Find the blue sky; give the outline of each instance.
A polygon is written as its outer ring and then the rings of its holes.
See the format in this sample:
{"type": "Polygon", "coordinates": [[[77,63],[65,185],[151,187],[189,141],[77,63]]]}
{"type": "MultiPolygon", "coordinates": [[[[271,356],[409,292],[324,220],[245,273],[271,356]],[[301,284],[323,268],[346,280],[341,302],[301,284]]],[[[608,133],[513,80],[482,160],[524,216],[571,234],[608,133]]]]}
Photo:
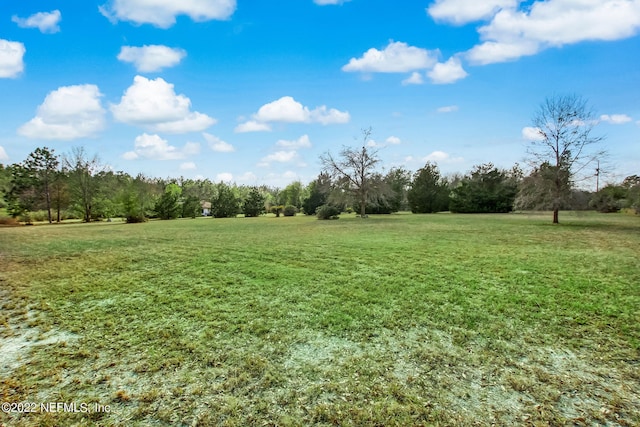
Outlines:
{"type": "Polygon", "coordinates": [[[362,129],[370,127],[385,169],[400,165],[414,172],[428,160],[437,162],[443,172],[466,172],[475,164],[490,162],[505,168],[524,160],[532,115],[548,95],[577,93],[587,99],[596,112],[595,134],[606,136],[608,180],[619,180],[640,170],[640,0],[547,0],[543,1],[477,0],[272,0],[149,0],[49,1],[0,2],[0,163],[20,162],[37,147],[48,146],[61,155],[80,145],[116,170],[159,177],[186,177],[283,186],[297,179],[308,182],[320,172],[319,156],[326,151],[337,153],[343,145],[361,144],[362,129]]]}

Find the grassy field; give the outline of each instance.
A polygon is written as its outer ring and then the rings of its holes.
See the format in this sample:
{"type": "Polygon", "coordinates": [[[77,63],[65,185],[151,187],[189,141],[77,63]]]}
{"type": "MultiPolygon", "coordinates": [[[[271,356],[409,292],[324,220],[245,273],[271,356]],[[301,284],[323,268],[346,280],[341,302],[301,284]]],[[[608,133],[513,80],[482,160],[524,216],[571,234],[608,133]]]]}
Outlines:
{"type": "Polygon", "coordinates": [[[2,402],[59,402],[105,406],[101,411],[70,412],[0,413],[0,425],[15,426],[115,425],[120,426],[377,425],[496,426],[521,425],[640,426],[640,217],[619,215],[561,214],[562,225],[552,227],[550,215],[398,215],[359,219],[347,215],[337,221],[318,221],[309,217],[181,220],[140,224],[106,223],[0,228],[0,393],[2,402]]]}

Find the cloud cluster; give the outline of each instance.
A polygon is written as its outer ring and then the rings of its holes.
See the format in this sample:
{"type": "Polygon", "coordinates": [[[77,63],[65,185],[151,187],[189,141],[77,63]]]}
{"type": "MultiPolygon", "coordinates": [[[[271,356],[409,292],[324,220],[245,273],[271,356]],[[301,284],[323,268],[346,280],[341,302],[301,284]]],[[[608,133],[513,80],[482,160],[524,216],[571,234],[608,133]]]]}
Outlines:
{"type": "Polygon", "coordinates": [[[24,44],[16,42],[0,39],[0,78],[16,78],[24,69],[24,65],[23,58],[26,51],[24,44]]]}
{"type": "Polygon", "coordinates": [[[197,132],[202,131],[215,124],[216,120],[202,113],[191,111],[191,100],[183,94],[176,95],[173,84],[168,83],[161,78],[151,80],[141,76],[136,76],[132,85],[125,92],[121,99],[119,104],[113,104],[110,108],[115,120],[120,122],[143,127],[155,132],[178,133],[197,132]]]}
{"type": "Polygon", "coordinates": [[[437,21],[442,21],[452,23],[457,25],[461,25],[489,18],[495,15],[500,9],[516,7],[519,2],[518,0],[484,0],[480,1],[476,0],[436,0],[436,2],[427,8],[427,13],[437,21]]]}
{"type": "Polygon", "coordinates": [[[391,41],[382,51],[372,47],[359,58],[351,58],[349,62],[341,68],[344,72],[379,73],[406,73],[411,72],[410,76],[402,81],[403,85],[424,84],[423,73],[427,70],[426,74],[434,84],[448,84],[464,78],[468,75],[462,67],[459,57],[452,57],[445,63],[438,62],[439,50],[429,50],[409,45],[403,42],[395,42],[391,41]]]}
{"type": "Polygon", "coordinates": [[[435,163],[440,164],[455,164],[464,162],[464,157],[454,157],[449,153],[442,151],[438,150],[432,152],[428,155],[423,157],[408,156],[404,158],[404,163],[407,164],[423,165],[427,162],[435,163]]]}
{"type": "Polygon", "coordinates": [[[295,140],[279,140],[275,143],[279,150],[262,158],[258,164],[261,167],[267,167],[271,165],[271,163],[288,163],[297,162],[297,166],[302,167],[306,165],[299,155],[298,150],[305,148],[311,148],[312,144],[308,135],[306,134],[295,140]]]}
{"type": "MultiPolygon", "coordinates": [[[[640,29],[640,0],[549,0],[535,2],[529,7],[518,8],[519,2],[514,3],[493,1],[497,11],[488,24],[478,29],[482,43],[469,50],[466,55],[469,62],[480,65],[515,60],[523,56],[533,55],[545,49],[587,41],[608,41],[622,39],[636,35],[640,29]]],[[[444,0],[440,3],[469,3],[456,0],[444,0]]],[[[464,7],[459,7],[459,13],[464,13],[464,7]]]]}
{"type": "Polygon", "coordinates": [[[241,133],[244,132],[267,131],[271,130],[270,123],[278,122],[291,123],[319,123],[324,125],[333,124],[346,123],[350,121],[350,114],[333,108],[328,108],[324,105],[311,110],[297,101],[292,96],[285,96],[277,100],[266,104],[259,108],[258,112],[252,115],[252,119],[239,125],[235,128],[235,132],[241,133]]]}
{"type": "Polygon", "coordinates": [[[438,63],[427,73],[433,84],[448,84],[453,83],[468,76],[468,74],[462,67],[460,59],[452,56],[449,60],[444,63],[438,63]]]}
{"type": "Polygon", "coordinates": [[[438,107],[436,111],[439,113],[449,113],[453,112],[458,111],[459,107],[456,105],[450,105],[446,106],[438,107]]]}
{"type": "Polygon", "coordinates": [[[203,135],[209,146],[213,151],[220,152],[231,152],[236,151],[232,144],[228,143],[224,141],[218,137],[211,134],[205,132],[203,135]]]}
{"type": "Polygon", "coordinates": [[[295,140],[279,140],[276,142],[276,146],[289,149],[311,148],[312,146],[309,136],[306,134],[295,140]]]}
{"type": "Polygon", "coordinates": [[[178,1],[172,0],[112,0],[99,8],[100,12],[112,22],[123,21],[128,21],[138,24],[151,24],[160,28],[168,28],[175,24],[177,15],[185,15],[197,22],[212,20],[227,20],[236,10],[236,0],[182,0],[178,1]]]}
{"type": "Polygon", "coordinates": [[[524,127],[522,130],[522,136],[524,140],[529,141],[541,141],[545,138],[542,134],[542,130],[540,128],[534,127],[524,127]]]}
{"type": "Polygon", "coordinates": [[[153,160],[173,160],[182,159],[190,155],[198,154],[200,148],[199,144],[187,142],[184,147],[180,149],[174,146],[169,145],[168,141],[155,134],[151,135],[144,133],[135,138],[134,144],[134,150],[123,154],[123,158],[127,160],[134,160],[139,158],[153,160]]]}
{"type": "Polygon", "coordinates": [[[137,71],[142,72],[156,72],[168,67],[172,67],[178,64],[187,54],[183,49],[173,48],[161,45],[145,45],[141,47],[123,46],[117,58],[120,61],[133,63],[137,71]]]}
{"type": "Polygon", "coordinates": [[[633,120],[631,117],[625,114],[617,114],[609,115],[605,114],[600,116],[600,121],[602,121],[611,124],[622,124],[630,122],[633,120]]]}
{"type": "Polygon", "coordinates": [[[61,13],[58,9],[50,12],[38,12],[26,18],[21,18],[16,15],[12,16],[12,21],[22,28],[38,28],[43,33],[55,33],[60,31],[59,23],[61,19],[61,13]]]}
{"type": "Polygon", "coordinates": [[[29,138],[51,140],[70,140],[94,136],[105,128],[105,111],[101,104],[100,98],[102,97],[98,87],[94,85],[87,84],[61,87],[49,93],[42,104],[38,107],[36,116],[17,130],[19,134],[29,138]]]}
{"type": "Polygon", "coordinates": [[[372,47],[359,58],[351,58],[348,64],[343,65],[342,70],[346,72],[365,72],[388,73],[399,73],[408,72],[430,68],[437,63],[438,51],[432,51],[412,46],[402,42],[390,42],[382,51],[372,47]]]}
{"type": "Polygon", "coordinates": [[[313,0],[315,4],[322,6],[329,5],[340,5],[346,2],[351,1],[349,0],[313,0]]]}

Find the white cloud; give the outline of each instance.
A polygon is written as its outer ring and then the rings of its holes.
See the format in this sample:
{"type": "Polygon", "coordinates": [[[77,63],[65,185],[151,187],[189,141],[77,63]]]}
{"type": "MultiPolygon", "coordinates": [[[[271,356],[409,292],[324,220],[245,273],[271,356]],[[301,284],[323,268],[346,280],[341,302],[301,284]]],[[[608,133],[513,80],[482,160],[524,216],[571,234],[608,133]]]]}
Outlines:
{"type": "Polygon", "coordinates": [[[284,163],[291,162],[297,159],[299,154],[294,150],[289,150],[285,151],[278,151],[267,156],[261,159],[260,166],[268,166],[272,162],[284,163]]]}
{"type": "Polygon", "coordinates": [[[423,162],[432,161],[430,162],[445,163],[459,163],[465,160],[461,157],[453,157],[448,153],[441,151],[434,151],[422,159],[423,162]]]}
{"type": "Polygon", "coordinates": [[[186,15],[196,22],[212,20],[224,20],[229,19],[236,9],[236,0],[182,0],[178,1],[172,0],[112,0],[99,8],[100,12],[112,22],[123,21],[130,21],[136,24],[143,24],[148,23],[161,28],[168,28],[175,24],[177,15],[186,15]]]}
{"type": "Polygon", "coordinates": [[[635,36],[640,28],[640,0],[548,0],[535,2],[529,7],[522,10],[506,8],[497,12],[490,23],[480,28],[479,32],[483,43],[476,46],[467,52],[467,58],[474,64],[486,64],[514,60],[526,55],[532,55],[550,47],[557,47],[589,40],[610,41],[635,36]]]}
{"type": "Polygon", "coordinates": [[[310,114],[308,108],[304,106],[293,98],[289,96],[285,96],[270,103],[263,105],[254,116],[255,119],[260,122],[285,122],[298,123],[308,121],[310,114]]]}
{"type": "Polygon", "coordinates": [[[194,170],[198,168],[194,162],[185,162],[180,165],[180,170],[194,170]]]}
{"type": "Polygon", "coordinates": [[[433,84],[448,84],[453,83],[468,76],[468,73],[463,69],[459,58],[451,57],[446,63],[437,63],[432,70],[427,73],[433,84]]]}
{"type": "Polygon", "coordinates": [[[322,6],[329,5],[341,5],[346,2],[351,1],[349,0],[313,0],[315,4],[322,6]]]}
{"type": "Polygon", "coordinates": [[[436,111],[439,113],[448,113],[458,111],[459,107],[456,105],[450,105],[448,106],[438,107],[436,111]]]}
{"type": "Polygon", "coordinates": [[[522,138],[528,141],[540,141],[544,139],[545,138],[541,135],[541,131],[540,128],[534,127],[524,127],[522,130],[522,138]]]}
{"type": "Polygon", "coordinates": [[[350,120],[350,114],[347,112],[343,112],[333,108],[329,109],[323,105],[310,111],[310,115],[307,122],[315,122],[320,123],[324,125],[333,124],[339,124],[348,123],[350,120]]]}
{"type": "Polygon", "coordinates": [[[296,140],[278,140],[276,143],[277,146],[290,149],[310,148],[312,145],[310,141],[309,136],[305,134],[296,140]]]}
{"type": "Polygon", "coordinates": [[[35,117],[18,129],[19,134],[28,138],[54,140],[70,140],[94,136],[105,128],[105,113],[100,100],[101,94],[97,86],[87,84],[61,87],[49,93],[38,109],[35,117]]]}
{"type": "Polygon", "coordinates": [[[424,83],[424,80],[422,74],[418,72],[413,72],[410,77],[409,77],[402,81],[402,85],[420,85],[424,83]]]}
{"type": "Polygon", "coordinates": [[[191,100],[183,94],[176,95],[173,84],[169,84],[161,78],[150,80],[140,76],[135,76],[133,85],[128,88],[122,97],[120,103],[111,105],[111,110],[115,119],[120,122],[143,127],[155,132],[181,133],[201,131],[216,123],[216,120],[204,114],[191,111],[191,100]]]}
{"type": "Polygon", "coordinates": [[[0,147],[0,162],[7,161],[9,160],[9,156],[7,154],[5,150],[1,145],[0,147]]]}
{"type": "Polygon", "coordinates": [[[14,42],[2,39],[0,39],[0,78],[16,78],[24,69],[24,65],[23,58],[26,51],[24,44],[18,42],[14,42]]]}
{"type": "Polygon", "coordinates": [[[427,13],[436,20],[448,22],[459,25],[465,24],[471,22],[490,18],[501,9],[505,8],[514,7],[520,2],[518,0],[436,0],[436,2],[427,8],[427,13]]]}
{"type": "Polygon", "coordinates": [[[387,138],[386,141],[388,144],[397,145],[401,143],[401,139],[395,136],[391,136],[387,138]]]}
{"type": "Polygon", "coordinates": [[[343,112],[333,108],[329,109],[324,105],[311,110],[297,101],[292,96],[285,96],[277,100],[262,106],[257,113],[252,116],[253,120],[236,127],[236,132],[239,132],[241,127],[246,132],[245,128],[254,129],[260,129],[261,125],[264,130],[271,129],[266,123],[271,122],[306,123],[320,123],[324,125],[350,122],[350,114],[347,112],[343,112]]]}
{"type": "Polygon", "coordinates": [[[371,139],[367,141],[367,147],[369,147],[373,148],[381,146],[381,145],[376,142],[375,140],[371,139]]]}
{"type": "Polygon", "coordinates": [[[172,67],[178,64],[187,54],[183,49],[173,48],[161,45],[145,45],[141,47],[123,46],[117,58],[120,61],[133,63],[137,71],[142,72],[155,72],[168,67],[172,67]]]}
{"type": "Polygon", "coordinates": [[[351,1],[349,0],[313,0],[315,4],[322,6],[329,5],[341,5],[346,2],[351,1]]]}
{"type": "Polygon", "coordinates": [[[620,114],[606,115],[606,114],[600,116],[600,120],[606,122],[610,124],[622,124],[633,121],[632,120],[632,118],[625,114],[620,114]]]}
{"type": "Polygon", "coordinates": [[[21,18],[17,16],[12,16],[12,21],[22,28],[38,28],[43,33],[55,33],[60,31],[59,25],[58,25],[61,19],[61,14],[59,10],[55,10],[51,12],[39,12],[32,15],[27,18],[21,18]]]}
{"type": "Polygon", "coordinates": [[[368,72],[391,73],[399,73],[431,68],[437,61],[437,51],[432,51],[408,45],[402,42],[394,42],[392,41],[381,51],[372,47],[359,58],[351,58],[348,64],[342,67],[342,70],[346,72],[368,72]]]}
{"type": "Polygon", "coordinates": [[[199,151],[199,144],[195,143],[187,143],[182,149],[169,145],[168,141],[155,134],[151,135],[144,133],[135,138],[134,144],[134,150],[123,154],[123,159],[132,160],[140,158],[155,160],[175,160],[182,159],[189,155],[197,154],[199,151]]]}
{"type": "Polygon", "coordinates": [[[233,176],[232,174],[227,172],[223,172],[216,175],[215,181],[217,182],[221,182],[220,181],[229,183],[232,182],[233,178],[233,176]]]}
{"type": "Polygon", "coordinates": [[[258,178],[257,177],[254,173],[250,172],[245,172],[237,178],[237,182],[241,183],[250,184],[254,184],[256,183],[258,178]]]}
{"type": "Polygon", "coordinates": [[[270,131],[272,130],[270,125],[266,123],[261,123],[254,120],[251,120],[244,123],[239,124],[234,130],[234,132],[239,133],[257,132],[264,131],[270,131]]]}
{"type": "Polygon", "coordinates": [[[204,138],[208,142],[209,146],[213,151],[220,152],[232,152],[236,150],[233,145],[226,142],[214,135],[207,133],[203,133],[204,138]]]}

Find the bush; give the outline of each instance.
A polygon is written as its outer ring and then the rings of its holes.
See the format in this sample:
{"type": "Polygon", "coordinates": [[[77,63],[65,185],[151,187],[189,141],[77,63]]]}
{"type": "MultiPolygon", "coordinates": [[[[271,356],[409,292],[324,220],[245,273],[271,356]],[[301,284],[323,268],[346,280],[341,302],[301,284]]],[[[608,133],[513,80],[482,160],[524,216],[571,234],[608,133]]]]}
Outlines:
{"type": "Polygon", "coordinates": [[[126,222],[129,223],[142,223],[147,221],[147,218],[143,215],[131,215],[126,217],[126,222]]]}
{"type": "Polygon", "coordinates": [[[31,218],[33,221],[40,222],[47,222],[48,220],[48,215],[47,211],[43,210],[39,210],[31,213],[31,218]]]}
{"type": "Polygon", "coordinates": [[[276,215],[278,218],[283,211],[284,210],[284,206],[280,205],[276,205],[278,206],[273,206],[270,208],[270,212],[276,215]]]}
{"type": "Polygon", "coordinates": [[[316,211],[316,215],[318,219],[325,220],[335,219],[339,219],[340,210],[334,206],[328,205],[323,205],[318,207],[316,211]]]}
{"type": "Polygon", "coordinates": [[[291,205],[286,205],[288,206],[284,207],[283,214],[285,216],[295,216],[296,212],[297,214],[297,209],[295,206],[291,205]]]}
{"type": "Polygon", "coordinates": [[[0,225],[7,226],[19,226],[20,224],[16,218],[8,217],[0,217],[0,225]]]}

